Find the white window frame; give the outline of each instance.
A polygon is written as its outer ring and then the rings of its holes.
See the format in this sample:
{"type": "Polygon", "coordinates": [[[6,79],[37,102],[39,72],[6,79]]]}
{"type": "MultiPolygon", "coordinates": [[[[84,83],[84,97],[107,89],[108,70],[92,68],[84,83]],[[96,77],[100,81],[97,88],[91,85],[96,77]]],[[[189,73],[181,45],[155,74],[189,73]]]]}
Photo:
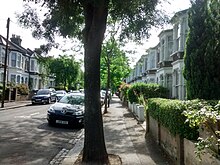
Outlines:
{"type": "Polygon", "coordinates": [[[17,67],[19,68],[23,67],[21,65],[22,56],[19,52],[17,55],[17,67]]]}
{"type": "Polygon", "coordinates": [[[170,56],[173,52],[173,37],[172,36],[168,36],[167,41],[168,39],[168,53],[170,56]]]}
{"type": "Polygon", "coordinates": [[[16,78],[16,82],[17,84],[21,84],[21,75],[17,75],[16,78]]]}
{"type": "Polygon", "coordinates": [[[25,64],[24,70],[27,71],[28,71],[29,60],[27,56],[25,59],[25,63],[24,66],[25,64]]]}
{"type": "Polygon", "coordinates": [[[12,59],[10,59],[11,63],[11,67],[16,67],[17,61],[17,53],[15,52],[11,52],[10,58],[12,59]]]}
{"type": "Polygon", "coordinates": [[[25,67],[25,58],[22,54],[21,59],[21,69],[24,69],[25,67]]]}
{"type": "Polygon", "coordinates": [[[16,83],[16,75],[15,74],[11,74],[10,77],[10,82],[15,83],[16,83]]]}
{"type": "Polygon", "coordinates": [[[2,71],[0,74],[1,78],[0,76],[0,82],[3,82],[4,73],[2,71]]]}
{"type": "Polygon", "coordinates": [[[30,71],[34,72],[35,70],[35,61],[36,60],[32,59],[30,61],[30,71]]]}
{"type": "Polygon", "coordinates": [[[1,63],[4,64],[5,60],[5,49],[2,48],[1,51],[1,63]]]}

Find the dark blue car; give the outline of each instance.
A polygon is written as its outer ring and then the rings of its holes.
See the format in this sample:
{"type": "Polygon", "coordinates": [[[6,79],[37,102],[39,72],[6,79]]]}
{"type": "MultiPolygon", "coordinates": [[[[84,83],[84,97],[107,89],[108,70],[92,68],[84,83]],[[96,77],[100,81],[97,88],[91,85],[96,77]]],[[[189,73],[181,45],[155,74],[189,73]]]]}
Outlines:
{"type": "Polygon", "coordinates": [[[82,126],[84,122],[84,94],[78,93],[69,93],[62,97],[59,101],[49,107],[47,114],[47,119],[49,124],[51,125],[58,124],[75,126],[78,125],[78,126],[82,126]]]}
{"type": "Polygon", "coordinates": [[[56,102],[57,98],[56,95],[56,91],[51,89],[42,89],[38,90],[36,94],[32,97],[31,102],[32,100],[32,104],[50,104],[52,102],[56,102]]]}

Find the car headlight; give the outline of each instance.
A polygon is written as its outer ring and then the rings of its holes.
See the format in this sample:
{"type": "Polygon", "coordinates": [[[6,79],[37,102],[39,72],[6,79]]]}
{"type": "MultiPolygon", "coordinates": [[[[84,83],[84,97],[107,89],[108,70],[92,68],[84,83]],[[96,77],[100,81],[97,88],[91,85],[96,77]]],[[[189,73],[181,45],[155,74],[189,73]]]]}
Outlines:
{"type": "Polygon", "coordinates": [[[78,111],[74,113],[77,115],[82,115],[84,113],[82,111],[78,111]]]}
{"type": "Polygon", "coordinates": [[[55,111],[51,106],[48,110],[48,112],[53,113],[55,113],[55,111]]]}
{"type": "Polygon", "coordinates": [[[75,111],[75,115],[83,115],[83,113],[84,113],[82,109],[75,111]]]}

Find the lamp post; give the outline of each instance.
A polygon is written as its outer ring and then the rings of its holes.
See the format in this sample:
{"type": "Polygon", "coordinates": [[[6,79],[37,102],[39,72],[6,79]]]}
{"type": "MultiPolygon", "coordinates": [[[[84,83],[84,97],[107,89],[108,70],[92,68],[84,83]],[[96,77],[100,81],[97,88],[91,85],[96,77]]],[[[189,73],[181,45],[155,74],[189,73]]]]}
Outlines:
{"type": "Polygon", "coordinates": [[[9,30],[10,18],[8,18],[7,21],[7,26],[6,24],[7,31],[6,46],[5,56],[4,67],[3,82],[2,98],[1,107],[4,108],[4,104],[5,94],[6,78],[6,74],[7,64],[8,48],[8,42],[9,34],[9,30]]]}

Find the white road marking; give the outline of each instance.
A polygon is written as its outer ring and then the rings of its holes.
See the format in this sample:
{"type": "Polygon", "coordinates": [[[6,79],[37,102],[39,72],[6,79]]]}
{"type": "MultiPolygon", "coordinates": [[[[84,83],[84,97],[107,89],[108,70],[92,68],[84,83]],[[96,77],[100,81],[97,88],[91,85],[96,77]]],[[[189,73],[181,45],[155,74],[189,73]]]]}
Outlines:
{"type": "Polygon", "coordinates": [[[35,113],[29,115],[32,116],[40,114],[39,112],[37,112],[35,113]]]}
{"type": "Polygon", "coordinates": [[[39,115],[41,113],[37,112],[29,115],[24,116],[24,115],[20,116],[16,116],[13,118],[31,118],[32,116],[39,115]]]}

